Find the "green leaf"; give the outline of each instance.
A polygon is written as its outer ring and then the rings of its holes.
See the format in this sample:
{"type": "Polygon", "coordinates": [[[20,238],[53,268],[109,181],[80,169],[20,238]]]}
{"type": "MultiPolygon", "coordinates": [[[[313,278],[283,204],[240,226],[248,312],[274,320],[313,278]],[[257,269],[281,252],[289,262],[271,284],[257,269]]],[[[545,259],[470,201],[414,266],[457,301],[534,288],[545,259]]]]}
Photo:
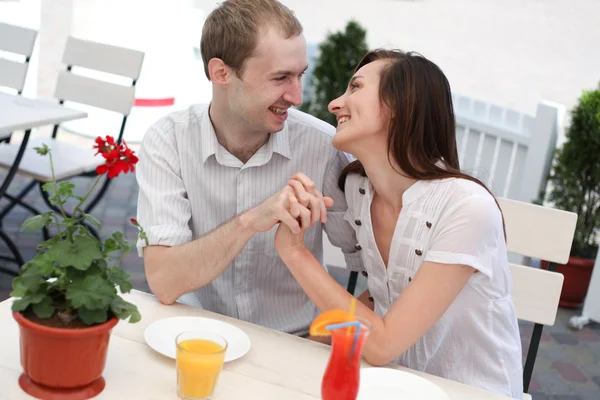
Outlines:
{"type": "Polygon", "coordinates": [[[34,305],[39,303],[43,301],[48,296],[44,293],[37,293],[33,294],[29,294],[19,299],[14,301],[12,307],[12,311],[20,312],[26,310],[30,305],[34,305]]]}
{"type": "Polygon", "coordinates": [[[59,265],[64,267],[71,266],[81,270],[85,270],[89,268],[94,260],[103,258],[103,256],[97,239],[89,236],[76,236],[73,240],[73,244],[68,240],[63,240],[56,244],[54,248],[57,255],[56,261],[59,265]]]}
{"type": "Polygon", "coordinates": [[[20,228],[21,232],[26,230],[29,232],[34,232],[46,226],[49,226],[52,222],[52,217],[53,211],[49,211],[42,214],[31,217],[24,221],[20,228]]]}
{"type": "Polygon", "coordinates": [[[38,252],[35,256],[30,262],[32,270],[30,273],[35,273],[44,277],[50,277],[54,269],[54,262],[56,259],[56,252],[38,252]]]}
{"type": "Polygon", "coordinates": [[[56,193],[56,195],[57,195],[64,198],[69,198],[73,196],[73,190],[76,186],[72,182],[68,181],[63,181],[58,184],[58,189],[56,193]]]}
{"type": "Polygon", "coordinates": [[[49,147],[44,143],[43,143],[41,147],[34,147],[34,150],[40,155],[44,156],[50,153],[51,151],[49,147]]]}
{"type": "Polygon", "coordinates": [[[106,322],[108,318],[107,309],[93,309],[91,310],[87,308],[83,307],[78,309],[78,316],[85,324],[90,325],[106,322]]]}
{"type": "Polygon", "coordinates": [[[124,300],[119,296],[118,296],[113,299],[110,306],[111,310],[119,319],[124,320],[128,318],[130,323],[136,323],[141,320],[141,316],[137,307],[137,306],[124,300]]]}
{"type": "Polygon", "coordinates": [[[32,308],[33,311],[38,318],[46,319],[52,317],[55,311],[55,309],[52,304],[52,299],[47,296],[39,303],[35,304],[32,308]]]}
{"type": "Polygon", "coordinates": [[[79,282],[83,281],[86,277],[91,276],[102,276],[102,270],[97,263],[104,260],[98,260],[94,261],[93,265],[84,271],[76,269],[77,268],[69,267],[65,268],[66,272],[66,276],[71,283],[79,282]]]}
{"type": "Polygon", "coordinates": [[[66,297],[72,304],[74,308],[78,309],[84,307],[90,310],[95,310],[107,308],[115,297],[116,295],[116,291],[113,285],[99,276],[87,276],[83,281],[74,283],[67,288],[66,297]]]}
{"type": "Polygon", "coordinates": [[[54,187],[55,189],[56,185],[54,182],[49,182],[42,185],[42,188],[45,192],[50,193],[54,192],[54,187]]]}
{"type": "Polygon", "coordinates": [[[27,286],[25,286],[23,282],[23,278],[20,276],[18,276],[13,279],[12,283],[12,287],[13,289],[10,294],[11,297],[23,297],[27,294],[29,290],[28,290],[27,286]]]}
{"type": "Polygon", "coordinates": [[[133,289],[133,285],[129,282],[130,274],[121,268],[114,267],[109,269],[109,278],[111,282],[115,285],[119,286],[121,293],[128,293],[133,289]]]}
{"type": "Polygon", "coordinates": [[[113,238],[109,237],[104,242],[104,250],[105,254],[109,254],[116,251],[121,250],[121,247],[113,238]]]}
{"type": "Polygon", "coordinates": [[[37,245],[36,248],[39,250],[50,249],[54,247],[57,242],[61,241],[61,237],[59,236],[54,236],[49,239],[37,245]]]}
{"type": "Polygon", "coordinates": [[[126,240],[122,232],[117,231],[112,234],[112,238],[118,243],[123,251],[129,251],[131,247],[130,243],[126,240]]]}
{"type": "Polygon", "coordinates": [[[29,273],[29,268],[27,271],[23,272],[19,279],[15,278],[13,282],[13,286],[14,290],[19,289],[20,291],[25,290],[28,292],[33,293],[37,292],[41,286],[47,282],[42,276],[38,275],[33,271],[29,273]]]}
{"type": "Polygon", "coordinates": [[[90,214],[85,214],[84,219],[90,222],[95,228],[100,229],[101,229],[102,225],[100,221],[90,214]]]}

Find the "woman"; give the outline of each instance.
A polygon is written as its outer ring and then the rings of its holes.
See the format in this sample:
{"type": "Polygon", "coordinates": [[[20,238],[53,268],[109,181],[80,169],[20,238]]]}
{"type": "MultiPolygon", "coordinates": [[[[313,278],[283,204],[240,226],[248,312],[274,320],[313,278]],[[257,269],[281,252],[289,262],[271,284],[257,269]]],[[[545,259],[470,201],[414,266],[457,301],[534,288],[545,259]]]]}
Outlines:
{"type": "MultiPolygon", "coordinates": [[[[330,103],[329,110],[337,116],[338,126],[332,145],[358,158],[344,170],[339,183],[348,201],[346,220],[354,226],[368,277],[368,290],[359,297],[355,314],[370,321],[372,329],[364,349],[364,356],[372,365],[383,365],[390,362],[517,398],[522,398],[521,343],[513,301],[502,214],[494,197],[480,181],[461,172],[457,154],[454,117],[449,83],[441,70],[435,64],[419,55],[387,50],[376,50],[368,53],[360,63],[344,94],[330,103]]],[[[305,247],[302,234],[293,235],[282,223],[276,234],[275,245],[282,259],[307,294],[321,311],[349,308],[351,295],[333,280],[305,247]]],[[[300,193],[305,190],[317,195],[307,177],[300,174],[289,182],[300,193]]],[[[291,209],[306,222],[309,211],[292,196],[291,209]]]]}

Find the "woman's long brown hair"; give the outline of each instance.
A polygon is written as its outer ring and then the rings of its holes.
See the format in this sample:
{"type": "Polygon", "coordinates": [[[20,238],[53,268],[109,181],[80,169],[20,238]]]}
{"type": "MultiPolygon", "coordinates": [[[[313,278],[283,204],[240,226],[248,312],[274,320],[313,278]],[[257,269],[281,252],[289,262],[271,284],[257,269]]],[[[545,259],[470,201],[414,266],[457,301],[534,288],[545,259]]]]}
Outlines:
{"type": "MultiPolygon", "coordinates": [[[[365,65],[377,60],[385,60],[390,62],[382,69],[379,92],[382,103],[389,108],[391,115],[388,138],[388,158],[392,156],[405,176],[419,180],[436,180],[448,178],[459,178],[472,181],[484,187],[492,196],[500,209],[498,202],[484,183],[460,170],[456,139],[456,128],[450,84],[439,67],[419,54],[397,50],[377,49],[367,53],[356,68],[357,71],[365,65]],[[436,164],[441,160],[445,163],[443,167],[436,164]]],[[[338,184],[343,192],[347,174],[356,173],[367,176],[361,161],[357,160],[348,165],[342,172],[338,184]]],[[[506,232],[502,216],[505,239],[506,232]]]]}

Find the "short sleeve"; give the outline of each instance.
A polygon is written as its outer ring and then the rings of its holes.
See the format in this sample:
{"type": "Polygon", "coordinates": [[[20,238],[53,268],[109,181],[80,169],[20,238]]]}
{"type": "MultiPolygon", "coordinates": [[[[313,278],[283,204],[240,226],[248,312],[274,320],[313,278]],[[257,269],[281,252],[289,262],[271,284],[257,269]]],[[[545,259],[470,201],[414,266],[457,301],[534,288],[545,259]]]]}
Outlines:
{"type": "MultiPolygon", "coordinates": [[[[189,226],[191,218],[191,206],[187,197],[187,192],[180,174],[180,162],[176,144],[174,126],[168,118],[163,118],[149,128],[142,142],[139,153],[139,160],[136,170],[136,176],[139,187],[137,219],[146,232],[150,245],[176,246],[189,242],[192,238],[192,232],[189,226]]],[[[137,244],[138,254],[142,257],[145,241],[139,240],[137,244]]]]}
{"type": "Polygon", "coordinates": [[[449,207],[448,211],[442,213],[437,224],[437,230],[433,232],[429,248],[425,256],[424,261],[446,264],[454,264],[467,265],[477,270],[490,278],[493,278],[493,268],[499,246],[499,240],[504,240],[501,213],[494,199],[490,196],[470,196],[449,207]]]}
{"type": "Polygon", "coordinates": [[[325,231],[331,243],[342,250],[347,269],[353,271],[362,271],[365,269],[361,255],[356,249],[357,241],[355,231],[344,217],[348,209],[347,199],[344,193],[338,188],[338,181],[342,171],[351,161],[349,156],[345,153],[335,150],[327,165],[323,191],[324,195],[333,198],[335,204],[327,212],[327,221],[324,226],[325,231]]]}

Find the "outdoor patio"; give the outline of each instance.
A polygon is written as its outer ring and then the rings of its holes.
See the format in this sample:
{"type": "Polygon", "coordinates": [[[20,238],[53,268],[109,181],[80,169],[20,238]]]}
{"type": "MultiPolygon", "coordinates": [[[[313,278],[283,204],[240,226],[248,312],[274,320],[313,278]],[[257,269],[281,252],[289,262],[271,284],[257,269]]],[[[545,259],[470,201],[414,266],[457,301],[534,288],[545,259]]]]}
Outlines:
{"type": "MultiPolygon", "coordinates": [[[[535,400],[598,400],[600,396],[600,324],[592,324],[580,331],[572,331],[567,325],[569,317],[580,314],[578,310],[559,309],[558,317],[555,326],[545,329],[541,341],[530,392],[535,400]]],[[[128,174],[116,179],[103,200],[93,214],[103,222],[102,236],[109,235],[116,230],[126,232],[127,237],[132,241],[137,232],[128,220],[136,215],[137,185],[134,175],[128,174]]],[[[36,251],[35,246],[42,241],[41,232],[29,233],[19,231],[21,223],[29,216],[23,209],[16,208],[4,219],[4,227],[16,242],[26,260],[34,256],[36,251]]],[[[139,290],[150,291],[145,279],[142,259],[133,251],[124,258],[122,266],[131,274],[134,287],[139,290]]],[[[0,273],[0,301],[8,298],[11,288],[11,277],[0,273]]],[[[524,352],[526,352],[532,328],[531,324],[521,323],[524,352]]],[[[44,205],[38,191],[33,190],[25,200],[43,209],[44,205]]],[[[330,271],[340,283],[344,284],[348,274],[342,270],[330,271]]],[[[19,187],[28,181],[20,176],[14,182],[11,192],[17,192],[19,187]]],[[[74,181],[80,190],[84,190],[89,181],[84,178],[80,178],[74,181]]],[[[6,253],[7,249],[4,244],[0,244],[0,252],[6,253]]]]}

